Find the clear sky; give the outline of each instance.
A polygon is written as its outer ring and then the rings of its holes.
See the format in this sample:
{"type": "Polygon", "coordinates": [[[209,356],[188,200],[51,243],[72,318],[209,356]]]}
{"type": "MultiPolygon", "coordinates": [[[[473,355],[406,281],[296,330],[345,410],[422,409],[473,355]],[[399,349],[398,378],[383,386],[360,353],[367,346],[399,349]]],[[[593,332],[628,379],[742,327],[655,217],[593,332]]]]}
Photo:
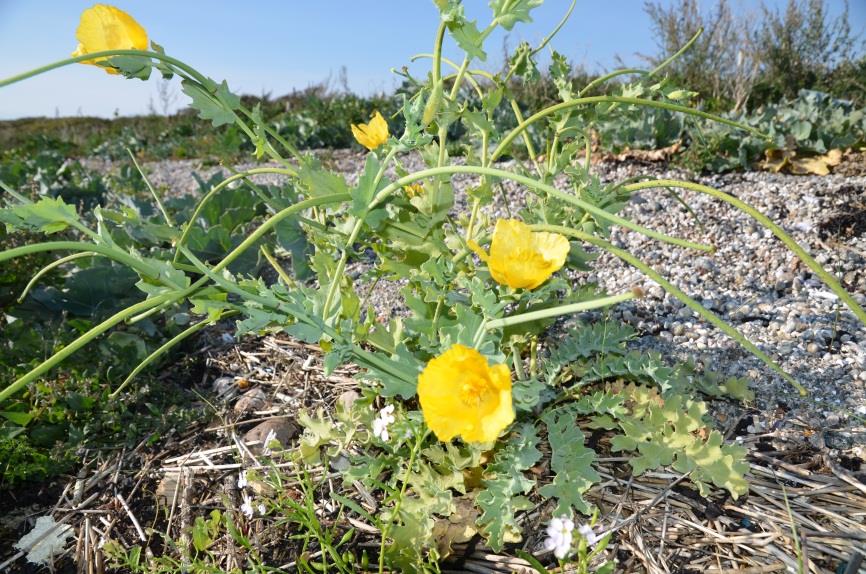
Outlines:
{"type": "MultiPolygon", "coordinates": [[[[132,14],[167,52],[218,80],[227,79],[234,92],[280,95],[336,75],[345,65],[350,88],[362,94],[391,89],[398,83],[389,69],[407,64],[413,54],[431,51],[438,13],[431,0],[139,0],[115,0],[117,6],[132,14]]],[[[94,66],[72,65],[0,90],[0,119],[42,115],[128,115],[146,113],[152,100],[159,106],[156,81],[143,82],[110,76],[94,66]]],[[[577,10],[552,44],[576,63],[595,71],[613,68],[619,55],[628,65],[641,62],[636,54],[654,53],[656,49],[642,0],[578,0],[577,10]]],[[[0,79],[64,58],[76,47],[75,32],[81,11],[95,3],[91,0],[0,0],[0,79]]],[[[508,45],[515,46],[521,40],[536,42],[553,27],[567,7],[567,0],[548,0],[533,12],[535,22],[518,26],[508,35],[508,45]]],[[[482,27],[489,21],[488,0],[465,0],[467,15],[482,27]]],[[[488,42],[488,67],[499,67],[505,34],[493,34],[488,42]]],[[[866,0],[850,0],[851,20],[857,32],[866,28],[866,0]]],[[[731,0],[736,10],[756,12],[761,0],[731,0]]],[[[844,0],[828,0],[835,14],[840,10],[844,0]]],[[[412,69],[422,75],[428,63],[416,63],[412,69]]],[[[787,0],[766,0],[770,6],[780,6],[787,0]]],[[[185,105],[187,99],[181,93],[175,105],[185,105]]],[[[716,0],[702,0],[703,5],[712,6],[716,0]]]]}

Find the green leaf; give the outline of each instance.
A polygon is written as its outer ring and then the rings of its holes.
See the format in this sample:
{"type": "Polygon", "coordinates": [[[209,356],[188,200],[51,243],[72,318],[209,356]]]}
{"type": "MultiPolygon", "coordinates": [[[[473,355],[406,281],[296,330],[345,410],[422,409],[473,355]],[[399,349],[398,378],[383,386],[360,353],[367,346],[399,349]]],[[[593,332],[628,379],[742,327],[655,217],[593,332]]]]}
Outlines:
{"type": "Polygon", "coordinates": [[[529,12],[533,9],[543,4],[543,0],[490,0],[489,5],[493,11],[494,19],[504,28],[510,31],[518,21],[528,23],[532,22],[529,12]]]}
{"type": "Polygon", "coordinates": [[[22,204],[0,209],[0,221],[6,224],[8,229],[21,229],[41,232],[49,234],[65,230],[68,227],[80,223],[75,207],[67,204],[59,197],[55,198],[45,197],[37,202],[22,204]]]}
{"type": "Polygon", "coordinates": [[[552,449],[551,468],[555,473],[554,481],[539,488],[539,493],[546,498],[556,498],[558,503],[553,515],[572,515],[572,509],[585,514],[590,514],[590,507],[582,495],[595,483],[600,481],[600,476],[592,467],[595,457],[595,451],[584,446],[584,436],[576,420],[577,409],[572,405],[566,405],[547,412],[542,418],[548,429],[548,440],[552,449]]]}
{"type": "Polygon", "coordinates": [[[531,423],[524,423],[518,427],[496,454],[493,463],[488,466],[485,473],[484,488],[477,496],[476,503],[482,511],[477,523],[486,537],[489,545],[496,552],[501,550],[505,542],[515,542],[521,540],[521,529],[515,518],[515,511],[531,508],[531,503],[522,495],[530,492],[535,483],[523,475],[523,471],[529,469],[541,459],[541,452],[536,448],[539,441],[536,428],[531,423]]]}
{"type": "Polygon", "coordinates": [[[200,119],[211,120],[214,127],[234,123],[235,115],[232,111],[240,106],[240,98],[229,91],[226,81],[216,86],[214,92],[208,92],[196,83],[185,79],[182,83],[182,91],[192,98],[190,106],[198,111],[200,119]]]}
{"type": "Polygon", "coordinates": [[[687,473],[705,497],[710,492],[709,483],[728,490],[735,499],[749,490],[744,476],[749,467],[745,460],[746,449],[735,445],[723,445],[722,435],[716,431],[709,432],[706,439],[702,439],[700,432],[707,432],[703,419],[707,409],[704,403],[675,395],[667,397],[662,401],[659,395],[646,387],[628,386],[624,392],[631,405],[631,413],[623,416],[618,422],[624,434],[612,438],[612,451],[637,450],[640,455],[629,460],[635,475],[670,464],[678,472],[687,473]]]}
{"type": "Polygon", "coordinates": [[[335,173],[323,169],[319,160],[313,157],[307,157],[300,163],[298,171],[298,181],[309,197],[317,197],[332,194],[347,193],[349,190],[344,178],[335,173]]]}
{"type": "Polygon", "coordinates": [[[458,44],[466,53],[471,58],[485,61],[487,56],[482,47],[484,38],[479,30],[475,21],[470,21],[462,18],[448,23],[448,29],[452,36],[458,44]]]}
{"type": "Polygon", "coordinates": [[[367,157],[363,174],[360,176],[357,185],[350,191],[353,201],[351,211],[352,214],[358,217],[363,217],[366,213],[379,188],[383,187],[382,183],[383,178],[377,184],[376,180],[380,167],[380,162],[375,154],[370,153],[367,157]]]}
{"type": "Polygon", "coordinates": [[[33,414],[26,412],[0,411],[0,415],[15,424],[21,426],[26,426],[33,418],[33,414]]]}
{"type": "Polygon", "coordinates": [[[149,79],[153,65],[152,59],[142,56],[125,55],[123,56],[115,56],[105,60],[108,65],[118,69],[125,77],[130,79],[135,78],[143,80],[149,79]]]}

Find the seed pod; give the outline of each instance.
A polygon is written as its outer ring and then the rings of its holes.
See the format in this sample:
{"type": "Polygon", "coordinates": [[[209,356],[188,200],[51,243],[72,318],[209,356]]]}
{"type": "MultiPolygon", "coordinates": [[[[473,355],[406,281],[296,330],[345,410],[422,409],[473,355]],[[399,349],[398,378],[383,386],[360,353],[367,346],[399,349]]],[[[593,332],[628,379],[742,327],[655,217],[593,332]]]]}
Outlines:
{"type": "Polygon", "coordinates": [[[425,106],[422,118],[422,125],[425,127],[429,125],[433,120],[439,109],[443,94],[443,80],[439,79],[433,86],[425,106]]]}

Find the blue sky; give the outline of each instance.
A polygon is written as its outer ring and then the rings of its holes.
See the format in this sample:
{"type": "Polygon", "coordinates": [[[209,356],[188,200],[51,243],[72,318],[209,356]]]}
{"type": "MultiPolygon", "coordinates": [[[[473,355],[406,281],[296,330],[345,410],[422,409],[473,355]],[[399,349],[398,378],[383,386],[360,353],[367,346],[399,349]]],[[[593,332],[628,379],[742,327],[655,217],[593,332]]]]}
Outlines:
{"type": "MultiPolygon", "coordinates": [[[[345,65],[350,88],[361,93],[392,89],[397,83],[389,69],[407,64],[413,54],[431,51],[438,13],[431,0],[250,0],[243,2],[223,0],[116,0],[116,5],[130,13],[167,52],[216,79],[226,79],[235,92],[279,95],[333,76],[345,65]]],[[[158,104],[156,83],[115,78],[92,66],[72,65],[0,90],[0,119],[42,115],[128,115],[146,113],[151,99],[158,104]]],[[[578,0],[576,11],[553,45],[575,62],[595,71],[613,68],[619,55],[628,64],[640,63],[637,53],[654,53],[655,45],[641,0],[578,0]]],[[[93,0],[0,0],[0,79],[65,57],[76,47],[75,32],[81,11],[93,4],[93,0]]],[[[511,47],[521,40],[536,42],[554,26],[569,3],[565,0],[548,0],[533,12],[535,22],[517,26],[508,36],[511,47]]],[[[487,0],[465,0],[467,15],[482,27],[490,20],[487,0]]],[[[497,32],[488,40],[488,67],[499,67],[505,35],[497,32]]],[[[866,0],[851,0],[851,20],[858,32],[866,26],[866,0]]],[[[737,10],[756,12],[760,0],[730,0],[737,10]]],[[[829,0],[832,9],[838,12],[844,0],[829,0]]],[[[412,69],[422,74],[427,63],[417,63],[412,69]]],[[[771,6],[782,5],[786,0],[767,0],[771,6]]],[[[186,103],[182,93],[177,99],[178,106],[186,103]]],[[[709,7],[715,0],[702,0],[709,7]]]]}

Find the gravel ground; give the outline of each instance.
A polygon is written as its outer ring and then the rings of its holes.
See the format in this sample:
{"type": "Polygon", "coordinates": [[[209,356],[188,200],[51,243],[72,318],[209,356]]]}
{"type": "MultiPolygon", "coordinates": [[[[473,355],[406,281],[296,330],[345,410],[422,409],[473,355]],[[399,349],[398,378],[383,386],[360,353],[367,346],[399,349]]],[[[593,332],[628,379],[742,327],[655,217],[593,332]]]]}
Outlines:
{"type": "MultiPolygon", "coordinates": [[[[788,419],[798,419],[813,429],[823,429],[828,446],[847,449],[853,446],[862,457],[866,435],[866,327],[768,231],[755,224],[748,216],[709,196],[683,190],[682,196],[700,217],[703,227],[672,197],[661,189],[639,192],[621,214],[635,222],[670,235],[715,245],[717,251],[709,256],[665,244],[619,228],[612,233],[612,242],[631,251],[731,324],[772,357],[810,391],[808,397],[800,397],[792,387],[722,333],[693,315],[690,310],[631,268],[605,253],[596,261],[594,273],[574,273],[575,281],[596,281],[609,293],[618,293],[634,285],[643,285],[649,296],[619,306],[610,314],[635,326],[641,336],[633,344],[637,348],[656,350],[671,358],[691,358],[720,372],[750,378],[756,395],[756,407],[764,414],[783,409],[788,419]]],[[[840,280],[862,305],[866,305],[866,176],[795,176],[758,172],[699,177],[658,164],[603,163],[593,166],[603,181],[617,181],[639,175],[695,181],[715,187],[744,200],[779,224],[840,280]]],[[[203,167],[196,161],[162,161],[145,166],[153,183],[172,194],[195,193],[198,188],[191,172],[209,175],[219,167],[203,167]]],[[[354,182],[363,165],[363,156],[341,151],[321,153],[322,162],[354,182]]],[[[395,286],[380,286],[376,291],[376,305],[384,312],[400,313],[401,303],[395,286]]],[[[512,210],[522,203],[525,192],[519,186],[505,183],[512,210]]],[[[461,191],[474,178],[460,177],[454,180],[458,195],[458,209],[466,203],[461,191]]],[[[403,158],[407,169],[422,168],[419,157],[403,158]]],[[[260,182],[276,183],[280,177],[260,176],[260,182]]],[[[767,424],[758,415],[754,425],[767,424]]],[[[494,215],[505,215],[500,204],[494,215]]]]}

